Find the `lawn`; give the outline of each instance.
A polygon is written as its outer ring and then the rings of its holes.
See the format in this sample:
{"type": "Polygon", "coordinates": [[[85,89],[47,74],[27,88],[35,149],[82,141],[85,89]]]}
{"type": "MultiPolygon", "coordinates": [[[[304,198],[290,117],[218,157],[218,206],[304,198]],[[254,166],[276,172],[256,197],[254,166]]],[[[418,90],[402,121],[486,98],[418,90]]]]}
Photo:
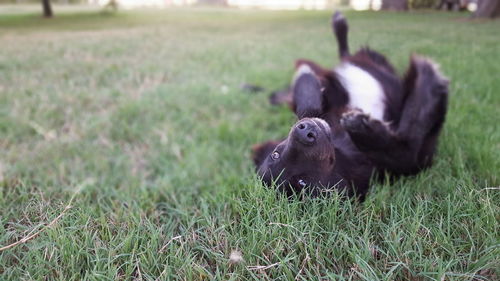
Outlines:
{"type": "Polygon", "coordinates": [[[27,242],[0,252],[0,280],[320,280],[498,280],[500,276],[500,21],[469,21],[466,14],[345,12],[351,26],[350,41],[352,50],[367,44],[386,54],[401,74],[407,66],[409,54],[415,52],[434,58],[451,81],[450,107],[434,166],[418,175],[389,183],[374,183],[369,197],[363,204],[332,198],[289,202],[261,185],[254,174],[250,153],[252,144],[285,136],[295,119],[287,108],[268,106],[267,93],[250,94],[240,89],[243,83],[259,84],[270,91],[284,86],[290,81],[294,60],[301,57],[315,60],[328,67],[338,63],[335,42],[329,28],[330,12],[279,12],[200,9],[122,11],[111,16],[91,11],[56,13],[56,18],[47,21],[32,13],[0,14],[0,248],[41,230],[40,234],[27,242]]]}

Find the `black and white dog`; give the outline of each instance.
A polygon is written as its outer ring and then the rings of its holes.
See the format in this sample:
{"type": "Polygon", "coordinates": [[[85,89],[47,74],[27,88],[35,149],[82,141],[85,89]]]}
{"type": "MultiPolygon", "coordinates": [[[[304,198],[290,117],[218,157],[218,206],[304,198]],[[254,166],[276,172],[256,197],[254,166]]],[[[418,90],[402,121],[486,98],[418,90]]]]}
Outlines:
{"type": "Polygon", "coordinates": [[[353,55],[349,52],[347,40],[348,26],[344,16],[338,12],[333,16],[332,25],[338,44],[341,63],[334,70],[325,69],[308,60],[297,60],[296,71],[290,91],[273,94],[272,98],[275,102],[287,101],[299,120],[291,129],[287,138],[281,141],[269,141],[254,147],[253,159],[257,167],[257,173],[268,186],[275,182],[278,189],[290,195],[304,190],[314,196],[333,189],[343,192],[349,196],[357,195],[363,198],[368,189],[370,180],[374,173],[387,172],[393,175],[403,175],[414,174],[431,165],[437,142],[447,112],[448,82],[441,74],[436,64],[429,60],[418,56],[411,56],[409,69],[403,78],[398,77],[392,66],[383,55],[368,48],[363,48],[353,55]]]}

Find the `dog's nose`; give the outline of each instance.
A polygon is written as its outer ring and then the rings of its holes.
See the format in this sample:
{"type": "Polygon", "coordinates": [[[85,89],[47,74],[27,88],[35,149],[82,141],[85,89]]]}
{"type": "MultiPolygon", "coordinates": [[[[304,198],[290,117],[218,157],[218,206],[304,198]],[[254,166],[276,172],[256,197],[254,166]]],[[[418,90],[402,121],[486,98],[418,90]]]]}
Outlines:
{"type": "Polygon", "coordinates": [[[316,140],[317,137],[316,126],[314,122],[309,120],[305,120],[300,122],[296,125],[296,129],[297,137],[299,141],[305,144],[313,144],[316,140]]]}

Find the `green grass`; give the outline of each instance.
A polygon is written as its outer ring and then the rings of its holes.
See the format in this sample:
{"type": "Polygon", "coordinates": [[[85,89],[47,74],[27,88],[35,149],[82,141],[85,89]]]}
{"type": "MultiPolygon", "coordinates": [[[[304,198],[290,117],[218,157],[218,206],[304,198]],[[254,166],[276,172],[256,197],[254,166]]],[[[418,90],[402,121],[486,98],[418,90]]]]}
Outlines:
{"type": "Polygon", "coordinates": [[[94,13],[59,13],[53,20],[45,20],[34,14],[0,15],[0,248],[29,235],[57,217],[74,195],[71,207],[58,222],[28,242],[0,253],[0,280],[157,280],[384,280],[498,280],[500,273],[500,190],[500,63],[499,21],[467,21],[465,14],[417,13],[346,13],[351,25],[350,42],[353,49],[366,44],[386,54],[401,73],[407,65],[409,53],[417,52],[435,59],[452,82],[449,112],[434,166],[416,176],[401,179],[392,184],[374,184],[367,201],[362,204],[332,198],[291,202],[262,187],[254,175],[249,148],[256,143],[285,136],[295,119],[287,109],[269,107],[266,94],[248,94],[239,89],[242,83],[260,84],[271,90],[283,87],[291,78],[294,58],[307,57],[330,67],[337,63],[335,43],[329,31],[329,12],[267,12],[228,10],[180,10],[121,12],[113,16],[94,13]],[[234,264],[228,262],[231,251],[241,251],[244,261],[234,264]]]}

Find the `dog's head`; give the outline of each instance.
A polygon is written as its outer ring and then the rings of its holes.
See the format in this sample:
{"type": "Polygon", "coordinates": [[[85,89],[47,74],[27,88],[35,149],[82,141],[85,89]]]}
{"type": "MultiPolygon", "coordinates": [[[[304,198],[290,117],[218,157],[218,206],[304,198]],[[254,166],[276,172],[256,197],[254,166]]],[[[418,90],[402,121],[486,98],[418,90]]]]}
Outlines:
{"type": "Polygon", "coordinates": [[[274,183],[279,189],[290,195],[303,191],[317,193],[319,189],[331,186],[335,184],[330,180],[335,163],[335,155],[332,134],[330,126],[324,120],[317,118],[304,118],[296,123],[292,128],[287,138],[281,142],[268,142],[254,147],[253,159],[257,167],[257,173],[266,185],[270,186],[274,183]]]}

